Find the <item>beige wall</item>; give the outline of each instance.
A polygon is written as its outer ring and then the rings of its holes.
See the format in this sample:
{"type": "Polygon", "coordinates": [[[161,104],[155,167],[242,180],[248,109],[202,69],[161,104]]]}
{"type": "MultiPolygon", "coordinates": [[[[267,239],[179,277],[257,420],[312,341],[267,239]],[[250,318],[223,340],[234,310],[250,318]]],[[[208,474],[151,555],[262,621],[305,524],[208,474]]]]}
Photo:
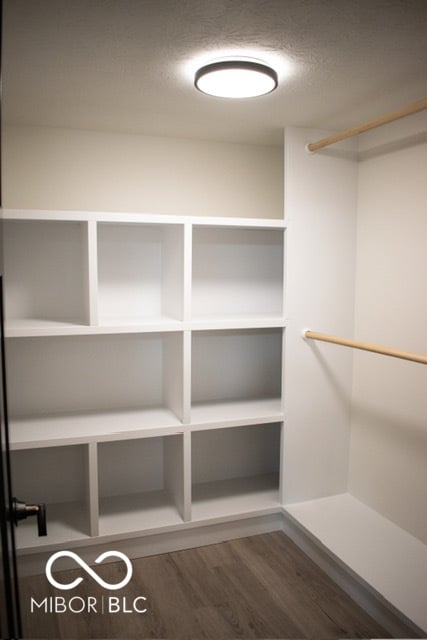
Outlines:
{"type": "MultiPolygon", "coordinates": [[[[427,354],[427,114],[423,113],[401,121],[360,137],[361,160],[359,166],[355,333],[356,338],[427,354]]],[[[349,479],[349,489],[351,493],[420,539],[427,542],[427,366],[366,353],[354,352],[353,405],[349,479]]]]}
{"type": "Polygon", "coordinates": [[[283,216],[283,150],[279,147],[225,143],[218,142],[51,128],[6,126],[4,131],[3,146],[3,204],[6,208],[73,209],[111,211],[135,211],[159,214],[179,214],[279,218],[283,216]]]}

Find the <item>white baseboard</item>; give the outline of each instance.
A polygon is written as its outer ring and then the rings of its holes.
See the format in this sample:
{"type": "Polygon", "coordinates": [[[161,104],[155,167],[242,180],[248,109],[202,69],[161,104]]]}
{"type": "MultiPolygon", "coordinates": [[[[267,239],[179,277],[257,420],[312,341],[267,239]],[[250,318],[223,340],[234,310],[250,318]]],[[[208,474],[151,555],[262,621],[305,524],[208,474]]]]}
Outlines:
{"type": "Polygon", "coordinates": [[[283,522],[283,531],[309,557],[341,588],[374,619],[389,632],[393,638],[426,638],[425,632],[375,590],[348,566],[296,521],[285,511],[283,522]]]}
{"type": "MultiPolygon", "coordinates": [[[[102,553],[109,550],[118,550],[124,553],[130,558],[135,558],[155,555],[212,544],[218,543],[228,540],[265,533],[282,529],[283,517],[281,512],[267,515],[244,519],[181,529],[132,538],[111,541],[72,548],[87,564],[93,564],[94,560],[102,553]]],[[[42,552],[18,556],[18,576],[36,575],[43,574],[47,560],[52,555],[52,551],[42,552]]],[[[76,568],[74,560],[68,558],[64,558],[55,563],[55,570],[63,570],[76,568]]],[[[63,544],[60,548],[67,548],[63,544]]]]}
{"type": "MultiPolygon", "coordinates": [[[[95,558],[103,552],[115,549],[122,551],[130,558],[144,557],[218,543],[229,540],[281,530],[353,599],[395,638],[425,638],[423,631],[398,611],[368,584],[311,535],[288,514],[284,512],[227,522],[188,528],[123,540],[116,544],[112,542],[79,547],[76,551],[85,562],[92,564],[95,558]]],[[[43,574],[47,560],[52,555],[51,551],[18,557],[18,570],[20,576],[43,574]]],[[[54,568],[63,569],[75,568],[75,563],[70,559],[65,558],[54,568]]]]}

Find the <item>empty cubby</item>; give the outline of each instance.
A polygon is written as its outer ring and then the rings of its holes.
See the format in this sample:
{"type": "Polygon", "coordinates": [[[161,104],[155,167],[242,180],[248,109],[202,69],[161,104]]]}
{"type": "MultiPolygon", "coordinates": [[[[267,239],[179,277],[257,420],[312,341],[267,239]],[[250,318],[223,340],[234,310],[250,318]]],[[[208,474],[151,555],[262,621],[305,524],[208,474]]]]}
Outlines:
{"type": "Polygon", "coordinates": [[[248,513],[272,507],[276,509],[279,502],[280,437],[281,423],[266,424],[198,431],[192,433],[192,516],[194,520],[211,518],[231,514],[248,513]]]}
{"type": "Polygon", "coordinates": [[[182,523],[183,511],[184,480],[183,465],[183,435],[169,436],[103,443],[98,444],[99,496],[99,521],[100,535],[119,533],[123,531],[137,531],[182,523]]]}
{"type": "Polygon", "coordinates": [[[222,415],[233,417],[236,411],[249,411],[253,415],[266,415],[272,410],[281,411],[282,329],[264,329],[262,330],[205,331],[193,332],[192,343],[192,420],[195,422],[213,419],[222,415]]]}
{"type": "Polygon", "coordinates": [[[170,225],[98,223],[98,306],[99,320],[101,324],[117,323],[132,324],[151,320],[160,321],[166,319],[182,320],[183,304],[183,225],[170,225]]]}
{"type": "Polygon", "coordinates": [[[67,446],[30,449],[11,452],[12,482],[15,496],[22,502],[38,504],[46,503],[47,537],[38,537],[36,516],[30,517],[19,522],[17,529],[17,548],[28,548],[80,539],[90,535],[90,519],[88,503],[88,451],[85,445],[67,446]]]}
{"type": "Polygon", "coordinates": [[[10,413],[12,417],[40,416],[58,414],[89,413],[92,421],[97,412],[101,423],[106,414],[118,412],[120,418],[115,430],[127,430],[126,411],[141,410],[141,426],[144,425],[144,411],[156,409],[161,414],[156,416],[156,422],[176,423],[182,411],[182,333],[148,333],[83,336],[62,336],[11,340],[7,346],[10,413]]]}
{"type": "Polygon", "coordinates": [[[75,323],[87,323],[87,228],[86,223],[57,221],[4,221],[4,271],[7,284],[5,297],[6,317],[10,325],[23,326],[60,322],[75,323]]]}
{"type": "Polygon", "coordinates": [[[192,305],[193,317],[197,318],[205,316],[219,317],[224,316],[276,316],[282,314],[283,294],[283,271],[284,231],[279,230],[194,226],[193,231],[192,305]]]}

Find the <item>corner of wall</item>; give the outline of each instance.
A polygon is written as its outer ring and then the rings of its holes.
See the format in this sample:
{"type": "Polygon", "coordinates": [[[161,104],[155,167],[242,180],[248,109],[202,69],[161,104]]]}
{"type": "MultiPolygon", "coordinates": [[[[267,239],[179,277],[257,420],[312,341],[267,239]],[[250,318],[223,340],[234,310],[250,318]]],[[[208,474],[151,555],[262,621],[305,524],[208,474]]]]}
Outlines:
{"type": "Polygon", "coordinates": [[[285,370],[285,499],[287,503],[311,499],[347,491],[352,374],[352,356],[351,351],[327,345],[302,340],[302,330],[306,328],[347,336],[353,334],[355,270],[357,170],[353,140],[335,149],[311,154],[305,148],[307,143],[323,136],[325,132],[307,129],[288,128],[285,132],[285,219],[288,223],[287,240],[287,334],[285,370]]]}

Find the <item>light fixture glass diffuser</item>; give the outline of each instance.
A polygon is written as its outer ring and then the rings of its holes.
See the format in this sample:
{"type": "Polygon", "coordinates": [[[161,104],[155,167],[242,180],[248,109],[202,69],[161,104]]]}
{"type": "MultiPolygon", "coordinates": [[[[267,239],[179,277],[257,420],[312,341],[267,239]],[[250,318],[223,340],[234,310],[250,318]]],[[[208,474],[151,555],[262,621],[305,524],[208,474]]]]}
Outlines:
{"type": "Polygon", "coordinates": [[[196,72],[195,79],[195,85],[197,89],[204,93],[218,97],[235,98],[244,98],[260,96],[271,92],[277,87],[278,83],[277,73],[271,68],[261,63],[252,61],[228,61],[217,62],[206,65],[202,67],[196,72]]]}

